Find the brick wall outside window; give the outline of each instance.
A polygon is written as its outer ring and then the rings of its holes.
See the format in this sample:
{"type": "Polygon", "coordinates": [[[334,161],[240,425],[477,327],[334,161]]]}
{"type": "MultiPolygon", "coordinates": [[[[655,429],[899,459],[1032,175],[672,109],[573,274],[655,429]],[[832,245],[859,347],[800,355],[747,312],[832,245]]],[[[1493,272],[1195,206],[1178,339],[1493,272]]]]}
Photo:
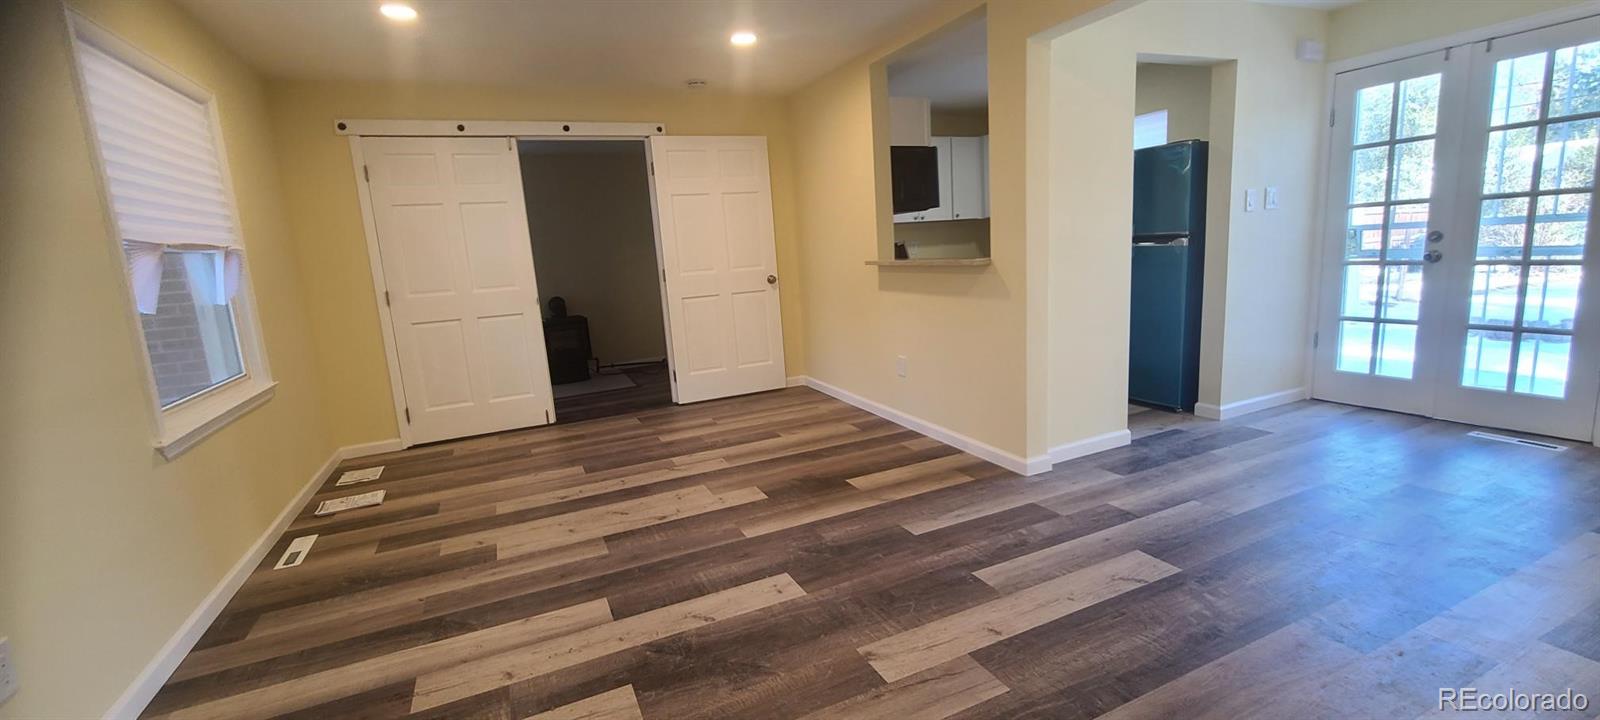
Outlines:
{"type": "Polygon", "coordinates": [[[140,315],[151,364],[162,404],[166,405],[204,390],[214,384],[200,333],[199,322],[182,259],[177,253],[167,253],[163,260],[163,278],[155,315],[140,315]]]}

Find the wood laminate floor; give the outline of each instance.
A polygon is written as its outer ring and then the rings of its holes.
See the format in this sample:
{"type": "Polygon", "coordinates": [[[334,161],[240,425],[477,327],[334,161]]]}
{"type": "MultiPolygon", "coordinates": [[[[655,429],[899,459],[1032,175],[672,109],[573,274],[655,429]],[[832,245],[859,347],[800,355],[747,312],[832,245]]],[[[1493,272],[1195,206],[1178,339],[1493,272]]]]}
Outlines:
{"type": "Polygon", "coordinates": [[[564,424],[645,411],[672,405],[672,399],[667,364],[664,362],[630,366],[625,369],[607,369],[608,373],[620,372],[626,374],[634,383],[633,387],[555,399],[556,422],[564,424]]]}
{"type": "MultiPolygon", "coordinates": [[[[1025,479],[802,387],[772,393],[484,437],[347,462],[340,471],[383,463],[384,506],[318,519],[304,511],[147,709],[146,717],[175,718],[1098,718],[1415,718],[1433,712],[1441,686],[1577,692],[1600,706],[1600,452],[1585,445],[1559,453],[1468,438],[1462,425],[1310,401],[1219,423],[1151,411],[1133,415],[1136,442],[1025,479]],[[270,570],[291,537],[320,534],[303,566],[270,570]]],[[[312,502],[346,493],[328,482],[312,502]]]]}

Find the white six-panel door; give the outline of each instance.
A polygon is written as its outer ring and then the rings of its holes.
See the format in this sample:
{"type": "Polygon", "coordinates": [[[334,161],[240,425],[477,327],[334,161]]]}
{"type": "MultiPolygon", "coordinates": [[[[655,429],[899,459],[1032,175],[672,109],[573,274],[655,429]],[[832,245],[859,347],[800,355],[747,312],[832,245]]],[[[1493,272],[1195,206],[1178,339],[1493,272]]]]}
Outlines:
{"type": "Polygon", "coordinates": [[[362,138],[361,143],[402,383],[412,442],[419,443],[545,424],[554,420],[553,405],[519,165],[514,142],[507,138],[418,138],[362,138]]]}
{"type": "Polygon", "coordinates": [[[670,348],[678,402],[693,402],[784,387],[786,381],[767,151],[765,137],[656,136],[648,140],[664,277],[670,348]]]}

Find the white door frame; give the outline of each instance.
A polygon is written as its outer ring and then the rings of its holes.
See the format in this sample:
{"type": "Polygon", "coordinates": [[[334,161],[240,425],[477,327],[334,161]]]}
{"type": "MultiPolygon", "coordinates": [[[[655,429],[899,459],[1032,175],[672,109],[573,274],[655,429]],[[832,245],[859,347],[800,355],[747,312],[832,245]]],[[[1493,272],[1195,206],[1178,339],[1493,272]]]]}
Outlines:
{"type": "MultiPolygon", "coordinates": [[[[348,136],[374,290],[389,377],[394,412],[402,447],[410,447],[415,444],[409,423],[404,421],[406,403],[390,309],[386,298],[388,285],[384,271],[369,183],[364,182],[366,164],[361,143],[362,136],[475,137],[512,137],[519,140],[637,140],[642,143],[650,136],[664,134],[666,125],[659,123],[614,123],[543,121],[487,121],[335,120],[335,134],[348,136]]],[[[672,362],[671,333],[664,310],[663,322],[668,344],[669,377],[672,362]]],[[[661,245],[659,225],[656,221],[654,229],[658,271],[661,266],[661,245]]],[[[677,387],[673,381],[672,397],[677,402],[677,387]]],[[[652,188],[651,199],[654,216],[654,194],[652,188]]],[[[658,282],[665,303],[664,287],[658,282]]],[[[643,172],[650,172],[647,161],[643,172]]]]}
{"type": "MultiPolygon", "coordinates": [[[[1600,0],[1587,0],[1574,5],[1510,20],[1502,23],[1379,51],[1328,63],[1325,75],[1324,115],[1331,118],[1337,95],[1335,76],[1349,71],[1448,49],[1454,52],[1467,52],[1473,44],[1507,35],[1511,35],[1600,15],[1600,0]]],[[[1330,209],[1325,199],[1328,194],[1326,188],[1334,144],[1331,133],[1323,132],[1317,197],[1324,198],[1318,205],[1314,219],[1317,230],[1317,252],[1313,252],[1312,289],[1314,295],[1310,313],[1306,320],[1305,341],[1308,349],[1304,369],[1309,388],[1315,386],[1316,354],[1313,344],[1324,311],[1323,304],[1332,300],[1324,288],[1325,241],[1320,230],[1326,226],[1330,209]]],[[[1600,448],[1600,403],[1596,405],[1597,423],[1591,443],[1600,448]]]]}

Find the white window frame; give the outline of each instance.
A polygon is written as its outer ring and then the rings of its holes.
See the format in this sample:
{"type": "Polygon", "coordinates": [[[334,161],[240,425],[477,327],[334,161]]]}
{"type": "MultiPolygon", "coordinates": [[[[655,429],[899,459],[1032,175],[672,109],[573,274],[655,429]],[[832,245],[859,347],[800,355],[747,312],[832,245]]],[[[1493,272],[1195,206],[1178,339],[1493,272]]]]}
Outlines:
{"type": "Polygon", "coordinates": [[[1136,115],[1134,119],[1134,151],[1148,147],[1155,147],[1167,144],[1170,140],[1169,111],[1164,109],[1136,115]],[[1139,128],[1143,125],[1153,124],[1159,118],[1161,133],[1161,142],[1143,146],[1139,145],[1139,128]]]}
{"type": "Polygon", "coordinates": [[[152,414],[152,445],[170,462],[211,434],[271,399],[275,388],[264,346],[251,277],[249,252],[244,252],[238,291],[230,302],[244,373],[163,409],[129,278],[116,215],[110,196],[99,138],[93,123],[80,56],[80,45],[89,45],[205,106],[221,173],[223,192],[241,247],[246,247],[214,93],[69,8],[67,16],[73,59],[75,88],[97,178],[107,227],[106,242],[119,270],[116,274],[123,292],[125,315],[131,327],[143,373],[147,402],[152,414]]]}

